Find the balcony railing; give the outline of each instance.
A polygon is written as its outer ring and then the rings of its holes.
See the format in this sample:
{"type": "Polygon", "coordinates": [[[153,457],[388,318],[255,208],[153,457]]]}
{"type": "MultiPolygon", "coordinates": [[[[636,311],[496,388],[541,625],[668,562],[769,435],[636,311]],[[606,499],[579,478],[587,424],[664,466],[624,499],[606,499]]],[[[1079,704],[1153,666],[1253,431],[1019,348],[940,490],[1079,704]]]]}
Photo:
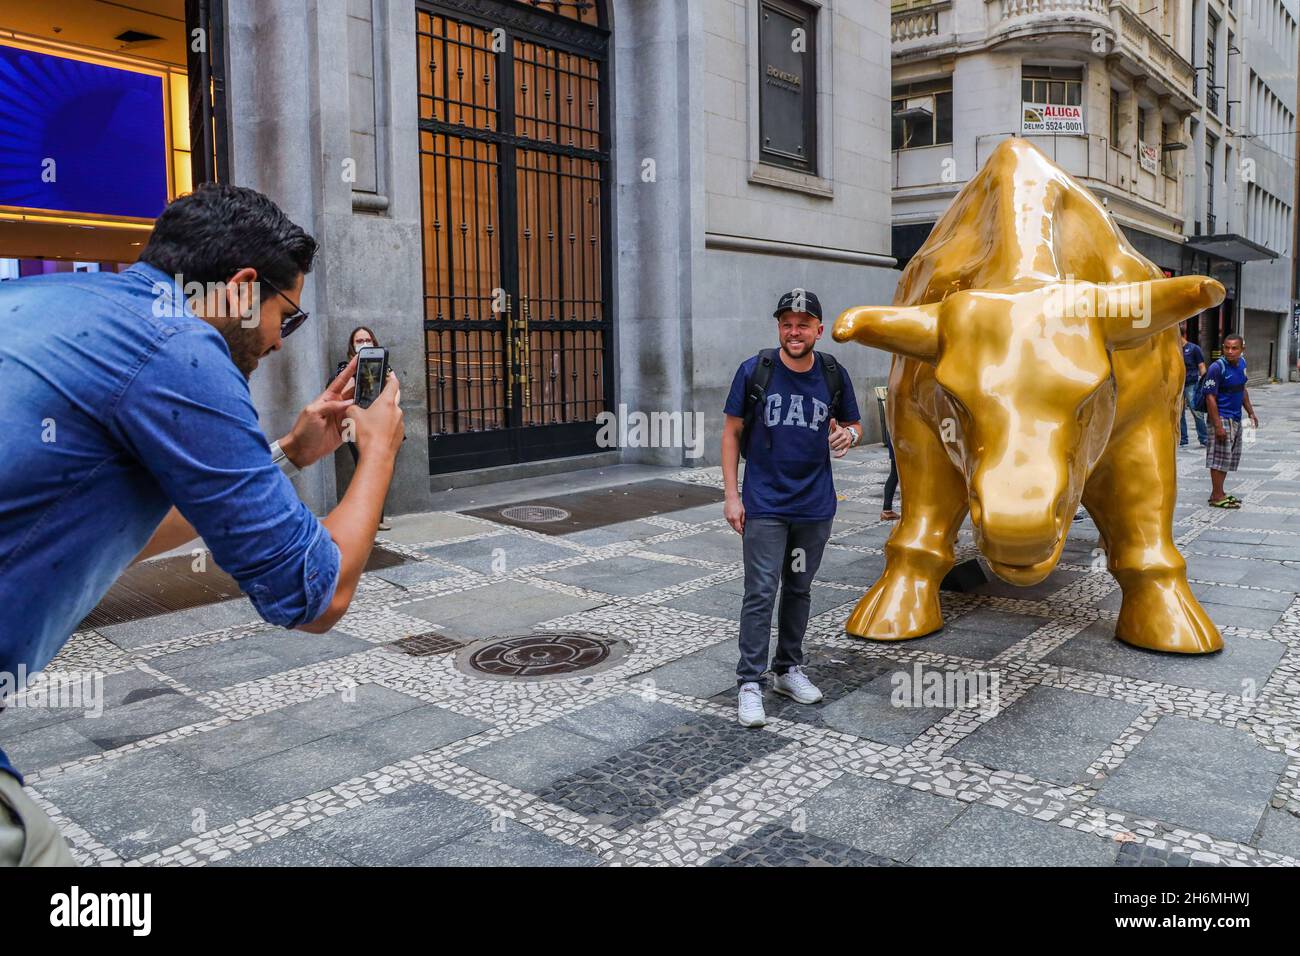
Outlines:
{"type": "Polygon", "coordinates": [[[891,43],[903,43],[938,35],[941,27],[940,15],[951,8],[951,0],[894,0],[891,10],[891,43]]]}
{"type": "Polygon", "coordinates": [[[903,42],[938,34],[938,14],[937,10],[906,13],[901,15],[894,15],[891,20],[891,42],[903,42]]]}
{"type": "Polygon", "coordinates": [[[1141,12],[1131,4],[1120,6],[1112,6],[1112,13],[1119,18],[1116,40],[1122,52],[1126,53],[1145,67],[1145,72],[1152,74],[1172,86],[1185,92],[1191,90],[1193,96],[1196,92],[1191,89],[1195,81],[1195,74],[1191,66],[1170,44],[1169,39],[1162,35],[1157,26],[1143,17],[1141,12]]]}
{"type": "Polygon", "coordinates": [[[1002,0],[1002,15],[1004,19],[1039,14],[1089,14],[1103,17],[1107,16],[1107,3],[1103,0],[1002,0]]]}

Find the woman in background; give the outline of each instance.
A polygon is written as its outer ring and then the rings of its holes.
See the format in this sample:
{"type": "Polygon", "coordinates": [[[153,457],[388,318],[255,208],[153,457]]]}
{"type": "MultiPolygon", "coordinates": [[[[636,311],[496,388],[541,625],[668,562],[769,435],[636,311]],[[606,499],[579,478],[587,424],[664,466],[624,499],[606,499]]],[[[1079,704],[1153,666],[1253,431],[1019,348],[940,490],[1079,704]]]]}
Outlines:
{"type": "MultiPolygon", "coordinates": [[[[337,365],[335,376],[342,372],[360,350],[364,348],[380,347],[376,337],[372,330],[364,326],[358,326],[350,334],[346,358],[337,365]]],[[[358,460],[358,452],[354,442],[346,442],[347,446],[353,459],[355,465],[358,460]]],[[[382,513],[378,529],[384,531],[391,529],[382,513]]]]}
{"type": "Polygon", "coordinates": [[[899,521],[900,515],[893,510],[893,504],[898,484],[898,474],[894,451],[886,420],[885,411],[887,396],[887,388],[878,386],[874,389],[879,402],[879,410],[883,440],[889,455],[890,463],[890,472],[885,482],[883,506],[880,517],[880,521],[899,521]]]}

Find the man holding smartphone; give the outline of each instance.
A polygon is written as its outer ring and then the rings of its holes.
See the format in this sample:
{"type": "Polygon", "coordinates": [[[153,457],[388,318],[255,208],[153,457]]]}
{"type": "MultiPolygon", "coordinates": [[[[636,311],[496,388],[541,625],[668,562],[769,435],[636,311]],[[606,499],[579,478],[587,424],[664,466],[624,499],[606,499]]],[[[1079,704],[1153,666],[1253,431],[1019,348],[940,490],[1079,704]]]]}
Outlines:
{"type": "MultiPolygon", "coordinates": [[[[248,188],[206,184],[166,207],[136,265],[124,272],[43,276],[0,284],[0,386],[7,432],[0,464],[0,607],[0,674],[29,674],[45,667],[127,566],[201,536],[219,566],[234,577],[265,621],[322,634],[346,613],[369,555],[403,433],[399,385],[390,374],[378,400],[363,410],[351,402],[353,362],[299,416],[290,433],[271,445],[260,429],[246,379],[308,316],[297,305],[318,244],[267,198],[248,188]],[[301,503],[287,477],[333,452],[341,442],[345,419],[351,421],[360,459],[353,481],[337,507],[320,521],[301,503]]],[[[71,863],[71,858],[52,824],[22,791],[18,774],[0,749],[0,863],[71,863]]]]}

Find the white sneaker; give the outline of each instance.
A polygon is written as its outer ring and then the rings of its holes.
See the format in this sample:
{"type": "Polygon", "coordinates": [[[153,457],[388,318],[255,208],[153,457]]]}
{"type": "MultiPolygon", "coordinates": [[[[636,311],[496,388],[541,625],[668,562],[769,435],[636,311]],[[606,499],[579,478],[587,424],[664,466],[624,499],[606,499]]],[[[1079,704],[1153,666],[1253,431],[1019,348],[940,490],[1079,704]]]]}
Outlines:
{"type": "Polygon", "coordinates": [[[741,684],[738,696],[738,720],[741,725],[747,727],[762,727],[767,723],[763,703],[763,687],[754,681],[741,684]]]}
{"type": "Polygon", "coordinates": [[[802,667],[795,666],[784,674],[774,675],[773,686],[773,691],[787,696],[802,704],[812,704],[823,700],[823,694],[811,681],[803,671],[802,667]]]}

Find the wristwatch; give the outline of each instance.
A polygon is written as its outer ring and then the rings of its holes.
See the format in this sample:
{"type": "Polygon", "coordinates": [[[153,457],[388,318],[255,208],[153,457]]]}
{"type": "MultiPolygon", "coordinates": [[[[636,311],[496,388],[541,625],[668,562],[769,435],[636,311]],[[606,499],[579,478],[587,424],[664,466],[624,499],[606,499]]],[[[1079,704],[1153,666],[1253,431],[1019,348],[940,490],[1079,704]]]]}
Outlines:
{"type": "Polygon", "coordinates": [[[300,469],[290,460],[285,452],[281,448],[278,440],[270,444],[273,461],[287,477],[292,478],[296,476],[300,473],[300,469]]]}

